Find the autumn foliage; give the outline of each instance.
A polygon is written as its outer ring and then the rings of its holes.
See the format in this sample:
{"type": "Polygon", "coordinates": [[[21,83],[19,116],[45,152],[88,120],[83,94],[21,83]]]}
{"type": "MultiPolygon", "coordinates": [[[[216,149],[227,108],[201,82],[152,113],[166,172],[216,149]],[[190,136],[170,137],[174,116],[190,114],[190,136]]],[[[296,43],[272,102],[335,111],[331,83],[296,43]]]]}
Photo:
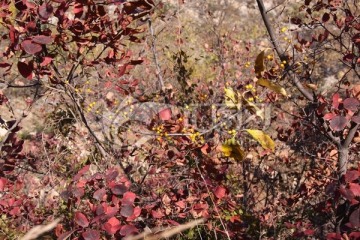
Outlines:
{"type": "Polygon", "coordinates": [[[218,9],[218,1],[210,1],[199,6],[194,3],[141,0],[122,1],[68,0],[37,1],[25,0],[5,0],[0,3],[1,44],[0,123],[5,132],[0,138],[0,239],[35,239],[41,236],[51,239],[82,239],[86,240],[158,238],[192,239],[360,239],[360,170],[359,159],[360,91],[359,87],[360,9],[356,1],[314,1],[306,0],[283,7],[290,16],[286,24],[273,16],[273,10],[282,17],[282,12],[276,7],[267,11],[262,0],[257,0],[254,22],[263,28],[253,35],[263,40],[243,38],[242,28],[230,18],[239,6],[227,5],[218,9]],[[201,12],[195,25],[184,11],[188,5],[201,12]],[[44,225],[39,228],[36,238],[27,236],[37,225],[44,225]],[[325,69],[330,69],[339,75],[329,77],[325,69]]]}

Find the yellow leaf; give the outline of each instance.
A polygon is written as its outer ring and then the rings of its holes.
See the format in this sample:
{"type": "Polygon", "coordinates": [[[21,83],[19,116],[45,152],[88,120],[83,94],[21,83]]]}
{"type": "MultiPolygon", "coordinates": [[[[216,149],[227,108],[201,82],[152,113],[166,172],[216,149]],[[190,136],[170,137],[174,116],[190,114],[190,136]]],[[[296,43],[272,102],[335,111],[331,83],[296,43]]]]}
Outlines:
{"type": "Polygon", "coordinates": [[[222,143],[221,150],[221,151],[225,157],[229,157],[234,159],[234,160],[238,162],[243,160],[245,156],[245,153],[241,148],[240,144],[233,138],[226,140],[223,145],[222,143]]]}
{"type": "Polygon", "coordinates": [[[254,113],[263,120],[264,120],[265,117],[264,112],[264,111],[259,108],[253,103],[249,101],[244,98],[243,99],[243,100],[245,103],[246,108],[251,112],[254,113]]]}
{"type": "Polygon", "coordinates": [[[230,87],[226,87],[225,90],[225,105],[230,108],[236,108],[240,109],[239,98],[238,94],[236,94],[234,90],[230,87]]]}
{"type": "Polygon", "coordinates": [[[259,142],[264,149],[271,149],[273,152],[275,148],[275,144],[273,140],[266,134],[262,131],[260,130],[250,129],[246,129],[246,130],[255,140],[259,142]]]}
{"type": "Polygon", "coordinates": [[[9,5],[9,11],[11,12],[11,16],[10,20],[12,24],[14,24],[16,17],[18,11],[15,6],[15,0],[12,0],[10,4],[9,5]]]}
{"type": "Polygon", "coordinates": [[[271,90],[272,90],[277,93],[280,94],[284,95],[286,97],[288,96],[285,89],[282,87],[274,83],[273,83],[266,79],[260,78],[257,82],[257,84],[261,85],[261,86],[269,88],[271,90]]]}
{"type": "Polygon", "coordinates": [[[255,70],[256,76],[259,77],[261,76],[262,71],[266,70],[265,69],[264,63],[265,51],[261,51],[263,52],[260,52],[256,58],[255,63],[255,68],[254,66],[255,70]]]}

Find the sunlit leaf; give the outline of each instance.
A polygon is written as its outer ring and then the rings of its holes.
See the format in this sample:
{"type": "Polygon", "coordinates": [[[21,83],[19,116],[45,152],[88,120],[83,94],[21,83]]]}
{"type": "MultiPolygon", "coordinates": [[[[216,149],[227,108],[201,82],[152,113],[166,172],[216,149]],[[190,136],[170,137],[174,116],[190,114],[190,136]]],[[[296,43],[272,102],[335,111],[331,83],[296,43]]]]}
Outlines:
{"type": "Polygon", "coordinates": [[[225,197],[226,193],[226,189],[224,187],[220,186],[218,186],[214,191],[214,195],[219,199],[221,199],[225,197]]]}
{"type": "Polygon", "coordinates": [[[107,233],[113,235],[111,234],[115,234],[119,229],[120,231],[121,225],[121,224],[119,220],[115,217],[111,217],[105,224],[104,222],[103,228],[107,233]]]}
{"type": "Polygon", "coordinates": [[[259,117],[263,120],[264,120],[265,116],[264,111],[256,106],[253,102],[247,101],[244,97],[243,100],[245,103],[246,110],[247,109],[251,112],[255,114],[255,115],[259,117]]]}
{"type": "Polygon", "coordinates": [[[240,144],[233,138],[231,138],[224,142],[221,147],[221,151],[225,157],[229,157],[234,159],[236,161],[241,161],[244,159],[245,155],[245,153],[241,148],[240,144]]]}
{"type": "Polygon", "coordinates": [[[257,82],[258,85],[265,87],[279,94],[281,94],[287,97],[287,95],[286,90],[282,87],[276,84],[269,81],[269,80],[262,78],[260,78],[257,82]]]}
{"type": "Polygon", "coordinates": [[[260,130],[250,129],[246,129],[246,130],[255,140],[259,142],[264,149],[269,149],[273,151],[274,151],[275,147],[275,144],[273,140],[266,134],[262,131],[260,130]]]}
{"type": "Polygon", "coordinates": [[[235,92],[231,87],[227,87],[226,89],[225,87],[225,105],[230,108],[236,108],[240,109],[239,99],[239,95],[236,93],[235,92]]]}
{"type": "Polygon", "coordinates": [[[159,116],[161,120],[166,121],[171,119],[172,113],[170,108],[166,108],[164,109],[159,112],[159,116]]]}

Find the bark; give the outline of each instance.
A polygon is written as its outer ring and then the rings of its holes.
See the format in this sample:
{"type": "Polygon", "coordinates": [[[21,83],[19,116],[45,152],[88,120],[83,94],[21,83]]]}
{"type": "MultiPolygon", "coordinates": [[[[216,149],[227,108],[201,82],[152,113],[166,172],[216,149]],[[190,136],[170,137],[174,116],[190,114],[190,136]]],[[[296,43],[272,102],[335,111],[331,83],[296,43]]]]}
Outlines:
{"type": "Polygon", "coordinates": [[[338,149],[338,172],[340,180],[341,178],[341,177],[345,175],[347,170],[348,161],[349,155],[349,147],[343,146],[339,146],[338,149]]]}

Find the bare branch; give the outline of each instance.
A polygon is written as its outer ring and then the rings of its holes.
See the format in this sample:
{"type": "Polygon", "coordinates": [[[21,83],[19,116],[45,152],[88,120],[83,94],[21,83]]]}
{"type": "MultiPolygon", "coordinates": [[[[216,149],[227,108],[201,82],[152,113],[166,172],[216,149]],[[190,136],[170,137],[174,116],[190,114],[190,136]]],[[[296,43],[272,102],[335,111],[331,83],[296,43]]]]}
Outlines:
{"type": "Polygon", "coordinates": [[[161,72],[160,64],[157,57],[156,46],[156,38],[152,24],[151,19],[148,20],[149,24],[150,33],[152,37],[151,45],[151,49],[153,54],[154,62],[155,60],[156,74],[161,87],[161,90],[164,90],[164,83],[163,78],[161,72]]]}

